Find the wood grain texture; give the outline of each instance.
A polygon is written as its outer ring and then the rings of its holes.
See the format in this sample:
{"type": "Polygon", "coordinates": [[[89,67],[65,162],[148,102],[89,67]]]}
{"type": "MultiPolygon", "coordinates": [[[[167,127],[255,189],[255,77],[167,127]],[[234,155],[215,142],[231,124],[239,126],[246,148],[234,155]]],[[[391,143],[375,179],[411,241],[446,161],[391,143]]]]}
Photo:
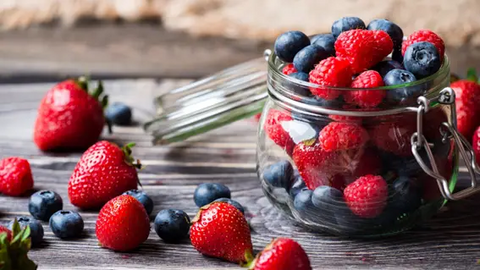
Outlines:
{"type": "MultiPolygon", "coordinates": [[[[471,269],[476,267],[476,260],[480,258],[480,196],[449,204],[433,219],[422,226],[397,237],[373,240],[359,240],[345,239],[329,235],[310,232],[283,217],[263,196],[255,171],[256,125],[253,121],[246,120],[172,146],[151,146],[150,139],[138,126],[114,129],[115,133],[111,135],[105,134],[103,138],[123,143],[131,141],[138,142],[133,153],[149,166],[139,174],[144,188],[154,200],[155,206],[152,217],[163,208],[181,208],[193,217],[198,209],[193,202],[192,195],[197,184],[208,181],[224,183],[232,189],[232,196],[246,207],[255,250],[260,251],[273,237],[286,236],[298,240],[309,254],[314,269],[471,269]]],[[[85,233],[81,239],[67,241],[56,238],[44,222],[45,241],[42,247],[31,250],[31,257],[43,269],[195,269],[240,269],[237,265],[199,255],[187,241],[177,245],[165,244],[152,230],[149,238],[137,251],[126,253],[116,253],[99,247],[94,233],[97,211],[81,211],[85,224],[85,233]]],[[[65,209],[76,209],[68,202],[67,185],[71,173],[81,153],[64,153],[48,154],[38,151],[31,140],[33,123],[39,100],[52,84],[32,84],[28,85],[0,85],[0,158],[15,155],[30,159],[33,170],[36,189],[52,189],[64,197],[65,209]]],[[[159,84],[153,80],[137,80],[133,81],[107,81],[106,88],[114,100],[122,100],[133,106],[135,120],[140,122],[152,116],[152,97],[166,88],[186,82],[167,81],[159,84]]],[[[28,198],[11,198],[0,195],[0,223],[5,224],[15,216],[28,214],[27,206],[28,198]]]]}

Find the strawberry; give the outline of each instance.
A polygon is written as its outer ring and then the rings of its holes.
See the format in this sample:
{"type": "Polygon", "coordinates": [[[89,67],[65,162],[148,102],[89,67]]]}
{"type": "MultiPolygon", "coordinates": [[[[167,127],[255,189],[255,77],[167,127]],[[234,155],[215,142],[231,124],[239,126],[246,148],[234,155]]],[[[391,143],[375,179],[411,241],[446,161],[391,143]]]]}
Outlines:
{"type": "Polygon", "coordinates": [[[88,83],[83,77],[76,80],[69,80],[59,83],[49,90],[41,102],[39,108],[34,130],[34,141],[40,150],[46,151],[60,149],[84,149],[95,143],[98,139],[102,131],[105,124],[105,120],[103,110],[107,103],[107,96],[101,97],[103,90],[101,82],[99,82],[98,88],[91,92],[88,91],[88,83]]]}
{"type": "Polygon", "coordinates": [[[117,251],[128,251],[136,248],[145,241],[147,240],[150,230],[150,222],[149,217],[143,205],[136,199],[129,195],[121,195],[111,200],[104,205],[99,214],[96,223],[96,235],[102,247],[108,248],[117,251]]]}
{"type": "Polygon", "coordinates": [[[252,260],[252,245],[249,226],[243,214],[233,206],[224,202],[216,202],[202,207],[196,216],[192,221],[192,225],[190,229],[190,236],[191,242],[195,249],[205,255],[220,258],[229,261],[239,263],[245,263],[252,260]]]}
{"type": "Polygon", "coordinates": [[[407,37],[407,38],[402,44],[402,55],[405,55],[405,53],[408,47],[409,46],[415,43],[424,41],[432,43],[437,49],[442,60],[445,52],[445,46],[444,42],[437,34],[430,30],[418,30],[407,37]]]}
{"type": "Polygon", "coordinates": [[[25,159],[17,157],[11,157],[0,160],[0,193],[10,196],[20,196],[29,190],[33,188],[34,183],[30,166],[29,162],[25,159]]]}
{"type": "Polygon", "coordinates": [[[349,103],[352,104],[367,108],[372,108],[378,106],[386,95],[386,90],[364,90],[368,88],[375,88],[379,87],[384,86],[383,80],[380,74],[377,71],[369,70],[364,72],[363,72],[354,79],[351,84],[351,88],[363,88],[363,90],[351,91],[347,91],[344,95],[345,100],[349,103]]]}
{"type": "MultiPolygon", "coordinates": [[[[463,136],[469,140],[472,137],[476,127],[480,125],[480,110],[477,105],[480,101],[480,85],[473,81],[467,80],[459,80],[451,84],[451,88],[455,91],[456,97],[455,101],[456,105],[457,123],[457,127],[459,131],[463,136]]],[[[476,77],[472,79],[476,79],[476,77]]]]}
{"type": "Polygon", "coordinates": [[[368,134],[366,130],[361,126],[355,123],[345,122],[330,122],[327,126],[323,128],[319,134],[319,142],[322,149],[328,152],[332,151],[354,149],[363,147],[368,140],[368,134]]]}
{"type": "MultiPolygon", "coordinates": [[[[319,62],[315,67],[309,74],[309,82],[322,86],[333,87],[346,87],[350,86],[352,79],[353,73],[350,64],[347,60],[341,58],[335,57],[330,57],[319,62]]],[[[310,90],[313,94],[321,98],[328,100],[333,100],[341,95],[342,91],[329,88],[315,87],[311,87],[310,90]]]]}
{"type": "Polygon", "coordinates": [[[294,143],[288,132],[282,127],[282,123],[287,121],[291,121],[293,120],[289,113],[285,111],[278,110],[274,109],[270,109],[268,113],[265,120],[264,129],[268,137],[274,142],[282,148],[290,155],[293,151],[294,143]]]}
{"type": "Polygon", "coordinates": [[[477,164],[480,164],[480,127],[477,127],[476,131],[474,133],[472,140],[472,147],[475,154],[475,159],[476,157],[477,164]]]}
{"type": "Polygon", "coordinates": [[[131,189],[136,189],[139,181],[136,169],[142,166],[138,163],[134,163],[134,159],[131,156],[132,152],[131,148],[135,144],[128,144],[123,149],[112,143],[105,141],[100,141],[89,148],[82,156],[75,168],[69,182],[68,188],[68,192],[71,203],[76,206],[82,208],[98,208],[102,206],[111,199],[131,189]]]}
{"type": "Polygon", "coordinates": [[[3,226],[0,225],[0,237],[1,239],[1,235],[5,233],[7,237],[7,241],[11,241],[12,239],[12,235],[11,231],[7,228],[3,226]]]}
{"type": "Polygon", "coordinates": [[[255,260],[249,264],[249,269],[254,270],[308,270],[312,269],[309,258],[303,248],[294,240],[287,238],[277,238],[272,241],[262,252],[258,254],[255,260]]]}
{"type": "Polygon", "coordinates": [[[372,67],[386,57],[393,49],[393,42],[387,33],[379,30],[371,30],[356,29],[352,30],[346,31],[340,34],[335,42],[336,56],[347,60],[350,62],[353,73],[359,73],[372,67]]]}
{"type": "Polygon", "coordinates": [[[293,73],[296,73],[297,71],[292,63],[285,65],[282,70],[282,73],[286,75],[289,75],[293,73]]]}
{"type": "Polygon", "coordinates": [[[349,208],[356,215],[365,218],[372,218],[377,216],[382,212],[386,205],[388,194],[387,184],[381,176],[367,175],[357,179],[357,180],[347,186],[344,191],[345,200],[349,208]]]}

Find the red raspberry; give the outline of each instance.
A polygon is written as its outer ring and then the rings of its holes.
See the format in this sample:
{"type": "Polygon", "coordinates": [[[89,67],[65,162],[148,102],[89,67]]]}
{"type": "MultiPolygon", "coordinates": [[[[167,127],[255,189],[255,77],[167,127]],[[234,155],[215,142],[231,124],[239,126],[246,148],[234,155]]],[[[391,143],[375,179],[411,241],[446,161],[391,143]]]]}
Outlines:
{"type": "Polygon", "coordinates": [[[264,125],[264,129],[269,138],[286,151],[290,155],[292,154],[294,143],[287,131],[284,130],[282,126],[282,122],[289,121],[293,120],[291,116],[286,112],[278,110],[272,109],[268,113],[264,125]]]}
{"type": "Polygon", "coordinates": [[[474,133],[472,141],[472,145],[475,155],[475,159],[476,157],[477,164],[480,164],[480,127],[478,127],[474,133]]]}
{"type": "Polygon", "coordinates": [[[288,75],[293,74],[291,73],[296,73],[297,71],[292,63],[290,63],[283,67],[282,72],[283,74],[288,75]]]}
{"type": "Polygon", "coordinates": [[[407,37],[407,38],[402,44],[402,55],[404,55],[406,50],[411,44],[424,41],[432,43],[438,50],[441,59],[444,59],[443,58],[445,51],[445,46],[444,42],[437,34],[432,31],[428,30],[418,30],[407,37]]]}
{"type": "Polygon", "coordinates": [[[17,157],[11,157],[0,160],[0,193],[10,196],[19,196],[23,194],[27,191],[32,189],[34,184],[31,170],[29,162],[25,159],[17,157]]]}
{"type": "Polygon", "coordinates": [[[357,29],[343,32],[340,34],[335,43],[336,57],[345,58],[350,62],[353,73],[359,73],[370,68],[385,58],[393,49],[393,42],[389,36],[384,31],[377,31],[357,29]]]}
{"type": "Polygon", "coordinates": [[[377,123],[372,123],[370,132],[369,130],[370,137],[374,144],[376,146],[380,149],[386,151],[402,156],[408,156],[412,155],[411,148],[411,137],[414,132],[416,132],[416,114],[405,114],[401,115],[398,115],[379,117],[377,123]]]}
{"type": "Polygon", "coordinates": [[[353,123],[343,122],[331,122],[325,127],[320,131],[318,139],[323,150],[328,152],[333,151],[353,149],[357,149],[363,147],[368,140],[368,134],[366,130],[361,126],[357,124],[353,123]]]}
{"type": "MultiPolygon", "coordinates": [[[[335,57],[330,57],[323,60],[317,65],[315,67],[309,74],[309,82],[322,86],[333,87],[348,87],[351,83],[353,74],[350,66],[349,62],[343,59],[335,57]]],[[[310,90],[313,94],[327,100],[332,100],[337,98],[341,94],[341,90],[336,90],[325,88],[319,87],[313,88],[313,86],[310,90]]]]}
{"type": "Polygon", "coordinates": [[[357,180],[347,186],[344,191],[345,200],[348,206],[355,215],[365,218],[373,218],[377,216],[382,212],[386,205],[388,194],[387,184],[381,176],[367,175],[357,179],[357,180]]]}
{"type": "Polygon", "coordinates": [[[455,92],[456,96],[456,105],[457,123],[458,129],[463,136],[469,140],[472,138],[475,128],[480,125],[480,110],[477,104],[480,103],[480,85],[474,82],[466,80],[462,80],[454,82],[450,85],[455,92]]]}
{"type": "MultiPolygon", "coordinates": [[[[349,103],[363,107],[370,108],[378,106],[386,95],[386,90],[359,90],[357,91],[347,91],[344,95],[345,100],[349,103]]],[[[384,86],[383,80],[380,74],[377,71],[370,70],[363,72],[352,81],[351,88],[360,88],[364,89],[369,88],[375,88],[379,87],[384,86]]]]}

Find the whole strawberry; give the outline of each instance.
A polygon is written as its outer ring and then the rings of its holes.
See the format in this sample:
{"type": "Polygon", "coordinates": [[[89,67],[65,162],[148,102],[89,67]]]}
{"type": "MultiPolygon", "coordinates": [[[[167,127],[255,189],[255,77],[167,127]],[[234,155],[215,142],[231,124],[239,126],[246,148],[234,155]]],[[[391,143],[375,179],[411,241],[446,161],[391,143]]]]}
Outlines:
{"type": "Polygon", "coordinates": [[[442,60],[445,52],[445,46],[444,42],[437,34],[430,30],[418,30],[407,37],[407,38],[402,44],[402,55],[405,55],[405,53],[408,47],[409,46],[415,43],[419,42],[423,42],[423,41],[432,43],[437,49],[442,60]]]}
{"type": "Polygon", "coordinates": [[[309,74],[309,82],[322,86],[332,87],[331,88],[317,87],[311,87],[310,90],[313,94],[321,98],[328,100],[333,100],[337,98],[341,95],[342,91],[340,90],[330,89],[337,87],[349,87],[352,80],[353,73],[350,64],[347,60],[341,58],[335,57],[330,57],[319,62],[315,67],[309,74]]]}
{"type": "Polygon", "coordinates": [[[141,165],[133,161],[131,148],[134,144],[126,145],[123,149],[114,144],[106,141],[100,141],[89,148],[82,156],[75,168],[69,182],[68,189],[68,193],[71,203],[76,206],[84,209],[93,208],[100,208],[108,201],[126,191],[137,188],[138,179],[137,170],[141,165]]]}
{"type": "Polygon", "coordinates": [[[474,133],[472,141],[472,147],[475,154],[475,159],[476,157],[477,164],[480,164],[480,127],[478,127],[474,133]]]}
{"type": "Polygon", "coordinates": [[[356,215],[365,218],[372,218],[377,216],[382,212],[386,205],[388,194],[387,184],[381,176],[367,175],[357,179],[357,180],[347,186],[344,191],[345,200],[349,208],[356,215]]]}
{"type": "Polygon", "coordinates": [[[150,230],[150,221],[147,213],[143,205],[136,199],[129,195],[121,195],[111,200],[103,206],[98,216],[96,223],[96,235],[100,243],[103,247],[118,251],[128,251],[136,248],[148,238],[150,230]]]}
{"type": "Polygon", "coordinates": [[[364,90],[370,88],[375,88],[379,87],[384,86],[383,80],[380,74],[377,71],[369,70],[360,74],[353,80],[351,84],[351,88],[362,88],[362,90],[354,91],[346,91],[344,97],[347,102],[351,104],[357,105],[364,108],[373,108],[379,105],[382,101],[386,94],[386,90],[364,90]]]}
{"type": "Polygon", "coordinates": [[[88,82],[83,78],[76,80],[69,80],[59,83],[49,90],[41,102],[39,108],[34,130],[34,141],[40,150],[46,151],[60,149],[86,149],[97,141],[102,131],[105,124],[103,109],[107,103],[107,96],[102,96],[103,88],[101,82],[99,82],[98,88],[91,92],[88,91],[88,82]]]}
{"type": "Polygon", "coordinates": [[[268,245],[267,245],[263,251],[257,255],[256,259],[249,265],[249,269],[254,270],[308,270],[312,269],[308,256],[302,247],[294,240],[287,238],[276,238],[268,245]]]}
{"type": "Polygon", "coordinates": [[[264,125],[264,129],[268,137],[274,142],[282,148],[290,155],[293,151],[294,143],[288,132],[283,128],[282,123],[293,120],[289,113],[285,111],[278,110],[274,109],[271,109],[266,116],[264,125]]]}
{"type": "Polygon", "coordinates": [[[11,157],[0,160],[0,193],[10,196],[21,196],[27,191],[33,188],[34,183],[30,166],[29,162],[25,159],[17,157],[11,157]]]}
{"type": "Polygon", "coordinates": [[[456,105],[457,123],[458,129],[463,136],[468,139],[472,138],[473,134],[475,130],[480,124],[480,110],[478,106],[480,99],[480,85],[475,81],[477,76],[473,76],[475,77],[468,80],[460,80],[452,83],[451,88],[455,91],[456,97],[455,101],[456,105]]]}
{"type": "Polygon", "coordinates": [[[192,221],[192,225],[190,229],[190,236],[191,242],[195,249],[204,255],[220,258],[229,261],[239,263],[245,263],[251,261],[252,257],[252,245],[249,226],[243,214],[233,206],[225,202],[215,202],[201,208],[197,215],[192,221]]]}

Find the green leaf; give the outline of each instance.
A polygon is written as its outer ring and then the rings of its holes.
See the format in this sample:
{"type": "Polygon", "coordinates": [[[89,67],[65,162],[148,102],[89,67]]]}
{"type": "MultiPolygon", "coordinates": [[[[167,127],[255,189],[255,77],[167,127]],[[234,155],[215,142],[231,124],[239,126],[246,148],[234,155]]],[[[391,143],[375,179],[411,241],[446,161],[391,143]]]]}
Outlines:
{"type": "Polygon", "coordinates": [[[82,89],[88,93],[89,83],[89,77],[87,76],[83,76],[79,77],[76,81],[77,83],[80,87],[82,89]]]}
{"type": "Polygon", "coordinates": [[[104,91],[104,89],[102,81],[99,81],[98,84],[97,88],[92,92],[91,96],[98,100],[98,99],[104,91]]]}
{"type": "Polygon", "coordinates": [[[21,240],[22,242],[25,241],[25,240],[30,238],[31,230],[29,226],[28,225],[25,229],[21,240]]]}
{"type": "Polygon", "coordinates": [[[466,79],[470,81],[476,82],[478,81],[478,77],[476,71],[476,69],[474,68],[469,68],[467,72],[467,77],[466,79]]]}
{"type": "Polygon", "coordinates": [[[106,95],[102,98],[101,102],[102,108],[105,109],[107,108],[109,101],[109,97],[110,96],[106,95]]]}

